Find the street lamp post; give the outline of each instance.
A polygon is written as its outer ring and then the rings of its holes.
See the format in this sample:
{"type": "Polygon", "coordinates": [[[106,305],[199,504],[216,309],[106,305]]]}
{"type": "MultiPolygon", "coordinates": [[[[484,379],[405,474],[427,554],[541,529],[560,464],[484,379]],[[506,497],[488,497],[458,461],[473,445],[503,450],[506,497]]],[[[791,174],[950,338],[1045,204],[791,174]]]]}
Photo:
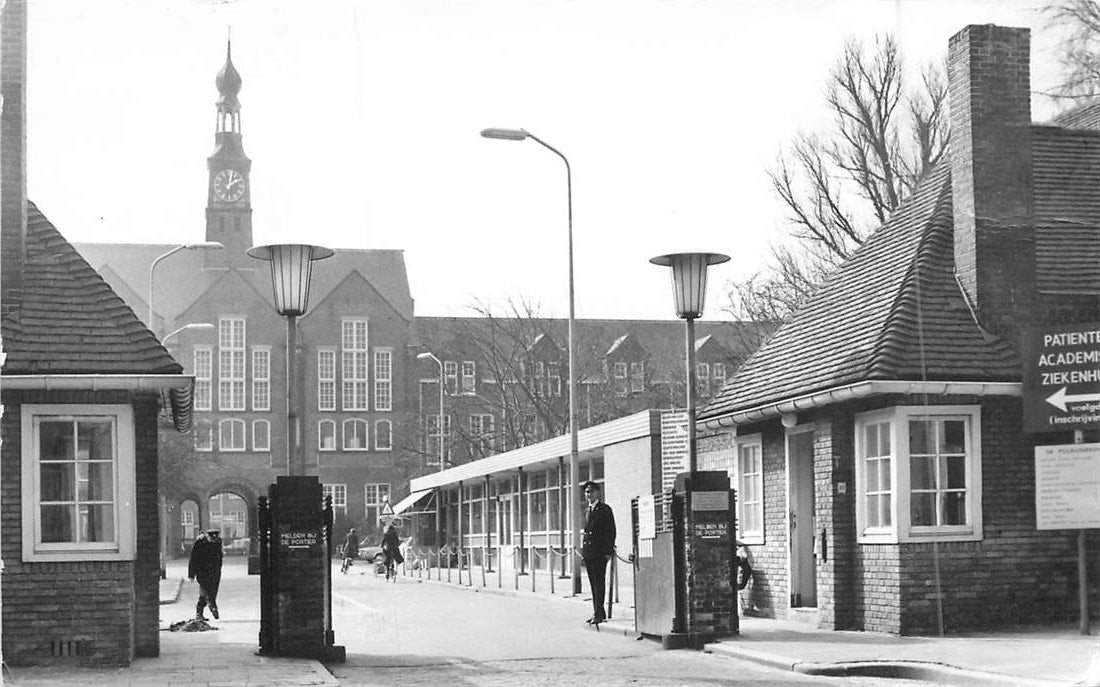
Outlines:
{"type": "Polygon", "coordinates": [[[288,476],[305,476],[305,459],[302,451],[301,434],[297,410],[297,392],[295,355],[297,332],[297,317],[303,315],[307,310],[313,262],[331,257],[335,253],[330,249],[308,244],[280,244],[251,247],[247,252],[251,257],[270,262],[275,310],[286,319],[287,336],[286,363],[287,385],[287,432],[286,443],[288,476]]]}
{"type": "Polygon", "coordinates": [[[580,566],[576,563],[580,547],[580,524],[581,512],[578,494],[579,469],[578,462],[578,433],[575,408],[576,390],[576,376],[574,334],[575,317],[573,243],[571,185],[571,169],[568,159],[558,150],[524,129],[487,128],[481,131],[481,136],[492,139],[521,141],[529,138],[560,157],[565,164],[567,188],[568,236],[568,314],[567,335],[568,357],[568,401],[570,444],[570,457],[569,464],[570,478],[568,498],[569,502],[568,510],[572,524],[572,569],[573,595],[581,594],[580,566]]]}
{"type": "MultiPolygon", "coordinates": [[[[702,315],[705,302],[707,269],[711,265],[723,263],[729,260],[729,256],[715,253],[677,253],[654,257],[649,261],[654,264],[671,267],[675,309],[677,316],[685,320],[686,378],[686,416],[688,471],[688,490],[694,490],[697,465],[695,439],[695,351],[694,320],[702,315]]],[[[690,601],[687,597],[686,570],[692,567],[691,562],[694,556],[694,534],[692,509],[689,505],[686,509],[686,537],[688,541],[686,562],[680,555],[675,556],[677,587],[674,632],[689,633],[690,601]]]]}
{"type": "Polygon", "coordinates": [[[153,260],[150,266],[149,271],[148,297],[147,301],[148,309],[148,318],[147,325],[150,330],[154,332],[154,283],[155,269],[160,262],[174,254],[182,250],[211,249],[223,249],[224,245],[219,242],[204,241],[198,242],[181,244],[160,255],[153,260]]]}

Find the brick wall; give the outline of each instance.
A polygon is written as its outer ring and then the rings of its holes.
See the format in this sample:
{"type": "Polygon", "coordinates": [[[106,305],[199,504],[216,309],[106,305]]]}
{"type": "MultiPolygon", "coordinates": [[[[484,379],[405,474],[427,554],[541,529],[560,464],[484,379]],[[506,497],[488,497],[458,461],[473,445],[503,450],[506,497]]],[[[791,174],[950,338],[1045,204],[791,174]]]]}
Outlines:
{"type": "Polygon", "coordinates": [[[22,263],[25,245],[26,223],[26,127],[26,61],[27,15],[26,0],[7,0],[3,5],[0,24],[2,52],[0,56],[0,94],[3,100],[3,111],[0,117],[0,226],[2,233],[0,256],[0,314],[6,315],[18,301],[17,295],[22,286],[22,263]]]}
{"type": "Polygon", "coordinates": [[[3,399],[4,412],[0,427],[4,438],[0,451],[0,495],[3,505],[0,514],[0,554],[3,558],[3,655],[12,664],[46,663],[62,660],[90,664],[129,664],[135,655],[156,655],[159,649],[159,577],[156,494],[156,428],[157,396],[148,394],[133,398],[126,392],[4,392],[3,399]],[[135,561],[26,563],[22,561],[22,526],[20,412],[22,403],[132,403],[135,409],[137,488],[137,556],[135,561]]]}
{"type": "Polygon", "coordinates": [[[949,94],[952,137],[950,149],[955,236],[955,261],[960,282],[972,302],[976,304],[982,324],[1014,341],[1019,324],[1017,308],[1029,309],[1034,296],[1034,240],[1030,135],[1030,30],[989,25],[971,25],[952,37],[949,43],[949,94]]]}
{"type": "Polygon", "coordinates": [[[313,477],[292,477],[280,476],[270,490],[272,509],[275,565],[278,572],[275,595],[276,651],[279,655],[319,658],[325,654],[325,606],[328,561],[323,551],[290,549],[280,544],[280,533],[294,531],[316,532],[323,546],[322,487],[313,477]]]}

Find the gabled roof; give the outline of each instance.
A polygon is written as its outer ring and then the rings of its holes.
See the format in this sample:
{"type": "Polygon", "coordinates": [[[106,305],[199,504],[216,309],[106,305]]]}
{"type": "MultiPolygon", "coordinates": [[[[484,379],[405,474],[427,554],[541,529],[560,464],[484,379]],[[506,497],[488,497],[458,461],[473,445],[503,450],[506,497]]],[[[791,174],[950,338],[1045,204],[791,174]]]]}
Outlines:
{"type": "Polygon", "coordinates": [[[868,380],[1018,381],[1020,373],[1016,355],[1006,342],[991,337],[978,327],[954,278],[951,184],[947,166],[942,164],[923,181],[910,199],[843,264],[830,276],[800,310],[751,356],[699,415],[700,419],[713,418],[769,403],[868,380]]]}
{"type": "MultiPolygon", "coordinates": [[[[118,295],[58,231],[33,203],[28,202],[26,248],[21,296],[18,305],[3,322],[3,334],[6,356],[2,372],[5,376],[158,375],[179,375],[182,368],[118,295]]],[[[190,424],[190,385],[173,394],[173,409],[177,427],[184,432],[190,424]]]]}

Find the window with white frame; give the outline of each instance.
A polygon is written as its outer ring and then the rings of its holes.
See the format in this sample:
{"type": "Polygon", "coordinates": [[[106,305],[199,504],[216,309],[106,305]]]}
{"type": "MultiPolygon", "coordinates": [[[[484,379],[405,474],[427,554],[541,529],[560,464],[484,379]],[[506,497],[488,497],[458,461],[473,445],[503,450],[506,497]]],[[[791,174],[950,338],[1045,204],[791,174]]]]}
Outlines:
{"type": "Polygon", "coordinates": [[[857,466],[857,526],[861,543],[890,543],[911,541],[980,540],[982,536],[981,509],[981,465],[980,408],[976,406],[900,406],[857,416],[855,429],[857,466]]]}
{"type": "Polygon", "coordinates": [[[219,318],[219,409],[225,411],[245,411],[245,319],[236,317],[219,318]]]}
{"type": "Polygon", "coordinates": [[[696,380],[698,388],[698,393],[705,396],[710,394],[710,367],[708,363],[696,363],[696,380]]]}
{"type": "Polygon", "coordinates": [[[335,365],[336,351],[331,349],[320,349],[318,353],[317,365],[318,385],[318,411],[336,411],[336,378],[335,365]]]}
{"type": "Polygon", "coordinates": [[[473,442],[484,452],[491,453],[494,448],[494,416],[491,414],[471,414],[468,419],[470,435],[473,442]]]}
{"type": "Polygon", "coordinates": [[[372,483],[364,485],[365,518],[368,524],[377,524],[383,505],[389,502],[390,494],[390,485],[387,483],[372,483]]]}
{"type": "Polygon", "coordinates": [[[254,411],[270,411],[270,347],[253,347],[252,352],[252,405],[254,411]]]}
{"type": "Polygon", "coordinates": [[[547,367],[548,393],[552,396],[559,397],[562,395],[562,390],[560,368],[560,363],[556,362],[548,362],[547,367]]]}
{"type": "Polygon", "coordinates": [[[712,381],[717,392],[724,386],[726,377],[726,369],[724,363],[712,363],[712,381]]]}
{"type": "Polygon", "coordinates": [[[212,411],[212,347],[196,347],[193,352],[193,370],[195,377],[194,400],[194,410],[199,411],[212,411]]]}
{"type": "Polygon", "coordinates": [[[270,425],[269,420],[259,419],[252,422],[252,441],[253,451],[258,452],[270,452],[270,425]]]}
{"type": "Polygon", "coordinates": [[[375,425],[374,439],[375,445],[375,450],[380,451],[392,451],[392,425],[390,420],[376,420],[375,425]]]}
{"type": "Polygon", "coordinates": [[[642,362],[632,362],[630,365],[630,391],[633,393],[639,393],[644,391],[645,364],[642,362]]]}
{"type": "Polygon", "coordinates": [[[755,434],[736,438],[736,486],[737,490],[736,513],[740,541],[751,544],[764,544],[764,524],[762,442],[761,435],[755,434]]]}
{"type": "Polygon", "coordinates": [[[336,451],[336,428],[335,421],[331,420],[321,420],[318,424],[318,451],[336,451]]]}
{"type": "Polygon", "coordinates": [[[444,461],[450,460],[451,445],[452,417],[446,413],[443,417],[443,423],[444,431],[441,439],[439,431],[439,415],[433,415],[425,416],[425,422],[427,438],[425,449],[427,456],[426,464],[430,466],[439,466],[440,441],[444,441],[443,450],[444,461]]]}
{"type": "Polygon", "coordinates": [[[202,419],[196,419],[194,423],[192,430],[194,451],[199,452],[209,452],[213,451],[213,426],[210,420],[202,419]]]}
{"type": "Polygon", "coordinates": [[[95,560],[133,560],[136,548],[135,457],[133,410],[129,405],[53,405],[24,404],[21,408],[21,437],[22,465],[21,486],[23,559],[29,561],[95,560]]]}
{"type": "Polygon", "coordinates": [[[322,484],[323,493],[323,497],[330,497],[333,510],[346,514],[347,510],[347,495],[346,484],[322,484]]]}
{"type": "Polygon", "coordinates": [[[343,398],[342,409],[348,411],[368,409],[368,376],[367,323],[366,319],[342,320],[342,362],[343,398]]]}
{"type": "Polygon", "coordinates": [[[613,365],[613,380],[615,393],[619,395],[627,395],[628,391],[628,367],[626,362],[615,362],[613,365]]]}
{"type": "Polygon", "coordinates": [[[474,394],[476,390],[476,366],[474,361],[462,361],[462,394],[474,394]]]}
{"type": "Polygon", "coordinates": [[[245,450],[245,422],[241,419],[223,419],[219,421],[219,450],[233,452],[245,450]]]}
{"type": "Polygon", "coordinates": [[[444,362],[445,393],[452,395],[457,393],[458,366],[457,362],[448,360],[444,362]]]}
{"type": "Polygon", "coordinates": [[[367,424],[365,420],[359,419],[348,419],[343,422],[343,451],[366,451],[368,448],[367,433],[367,424]]]}
{"type": "Polygon", "coordinates": [[[375,403],[374,407],[376,411],[392,411],[392,351],[388,349],[377,349],[374,353],[374,385],[375,403]]]}

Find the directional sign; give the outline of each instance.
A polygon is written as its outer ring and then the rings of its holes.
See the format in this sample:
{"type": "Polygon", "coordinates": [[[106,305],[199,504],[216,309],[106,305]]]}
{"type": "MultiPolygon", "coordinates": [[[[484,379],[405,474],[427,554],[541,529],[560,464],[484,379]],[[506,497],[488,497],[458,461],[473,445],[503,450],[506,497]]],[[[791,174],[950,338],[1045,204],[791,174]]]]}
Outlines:
{"type": "Polygon", "coordinates": [[[1024,430],[1030,432],[1051,432],[1100,427],[1100,323],[1084,323],[1075,325],[1031,330],[1024,335],[1022,348],[1024,367],[1023,372],[1024,430]]]}

